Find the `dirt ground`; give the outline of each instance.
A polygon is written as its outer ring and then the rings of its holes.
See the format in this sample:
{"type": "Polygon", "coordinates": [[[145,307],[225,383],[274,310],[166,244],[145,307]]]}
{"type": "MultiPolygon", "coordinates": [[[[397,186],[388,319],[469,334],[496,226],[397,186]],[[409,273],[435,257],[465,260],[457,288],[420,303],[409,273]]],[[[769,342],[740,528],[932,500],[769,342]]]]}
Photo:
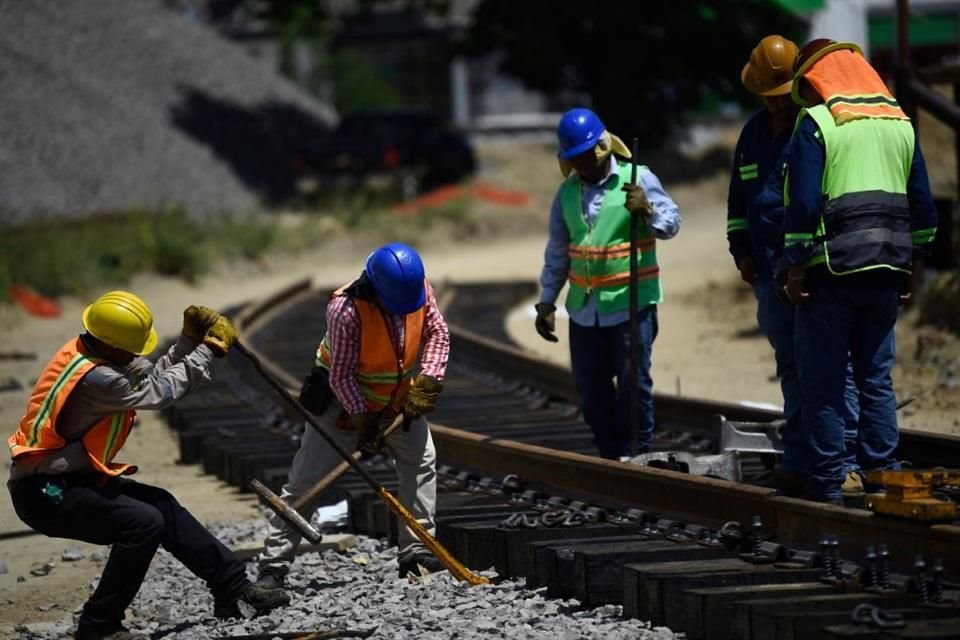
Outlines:
{"type": "MultiPolygon", "coordinates": [[[[678,237],[659,246],[666,301],[660,309],[660,333],[654,348],[654,381],[659,392],[728,401],[781,406],[770,347],[755,329],[753,293],[738,280],[725,246],[725,176],[722,172],[674,187],[665,179],[665,186],[678,203],[684,220],[678,237]]],[[[0,492],[0,637],[16,637],[15,624],[60,619],[82,605],[101,566],[89,558],[98,547],[35,535],[17,535],[26,529],[13,512],[7,492],[0,492]],[[75,562],[61,561],[61,553],[74,547],[83,550],[87,557],[75,562]],[[55,565],[47,576],[34,576],[30,571],[50,562],[55,565]]],[[[294,256],[279,256],[257,264],[223,265],[195,285],[153,276],[137,276],[129,287],[154,308],[159,333],[170,338],[179,331],[181,309],[192,303],[222,308],[259,298],[308,276],[320,284],[337,285],[356,275],[370,246],[347,240],[294,256]]],[[[907,312],[898,324],[899,355],[894,379],[899,397],[916,396],[916,400],[901,412],[901,426],[960,435],[960,341],[956,336],[914,325],[915,312],[907,312]]],[[[422,249],[430,278],[466,281],[536,278],[541,265],[550,192],[536,194],[531,209],[539,211],[537,224],[518,225],[511,210],[491,208],[484,225],[497,228],[501,215],[504,227],[524,229],[495,240],[462,237],[422,249]]],[[[253,498],[202,475],[197,467],[178,465],[175,436],[157,415],[146,412],[119,459],[141,464],[139,479],[167,487],[203,522],[261,517],[253,498]]],[[[0,392],[0,421],[11,433],[22,413],[32,381],[50,354],[80,329],[79,317],[86,300],[62,299],[63,315],[56,319],[33,319],[15,307],[0,305],[0,352],[19,351],[37,355],[33,360],[0,359],[0,387],[11,378],[23,386],[0,392]]],[[[568,362],[565,321],[559,321],[560,344],[547,344],[534,334],[532,300],[505,318],[512,336],[527,347],[557,362],[568,362]]],[[[555,187],[560,175],[544,173],[541,179],[555,187]]],[[[0,475],[10,466],[4,461],[0,475]]]]}

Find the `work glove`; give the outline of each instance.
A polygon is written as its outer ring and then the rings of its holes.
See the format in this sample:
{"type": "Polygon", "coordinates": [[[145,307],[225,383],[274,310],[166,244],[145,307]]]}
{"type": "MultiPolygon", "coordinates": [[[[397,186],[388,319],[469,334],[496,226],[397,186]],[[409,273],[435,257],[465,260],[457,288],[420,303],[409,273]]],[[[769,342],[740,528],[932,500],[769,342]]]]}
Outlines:
{"type": "Polygon", "coordinates": [[[380,453],[384,445],[384,440],[380,432],[379,423],[379,412],[368,411],[350,415],[350,421],[356,431],[356,450],[361,453],[361,459],[367,459],[380,453]]]}
{"type": "Polygon", "coordinates": [[[787,277],[787,282],[784,289],[789,300],[792,304],[797,305],[802,304],[808,301],[810,295],[805,289],[805,271],[801,268],[790,267],[787,277]]]}
{"type": "Polygon", "coordinates": [[[209,347],[217,357],[224,357],[238,338],[238,331],[227,317],[220,315],[215,322],[207,331],[203,339],[203,343],[209,347]]]}
{"type": "Polygon", "coordinates": [[[440,393],[444,385],[434,377],[422,374],[418,374],[408,392],[403,412],[407,416],[414,419],[418,418],[434,410],[440,393]]]}
{"type": "Polygon", "coordinates": [[[754,262],[751,256],[746,256],[741,259],[738,267],[741,278],[744,282],[752,286],[754,282],[756,273],[755,270],[754,262]]]}
{"type": "Polygon", "coordinates": [[[191,305],[184,310],[183,315],[183,323],[182,334],[198,342],[203,340],[207,332],[216,322],[220,315],[217,311],[208,307],[204,306],[191,305]]]}
{"type": "Polygon", "coordinates": [[[643,189],[637,185],[631,184],[626,184],[621,188],[627,194],[626,199],[625,206],[631,213],[638,214],[644,218],[644,220],[648,220],[652,217],[653,211],[652,207],[643,189]]]}
{"type": "Polygon", "coordinates": [[[541,302],[535,305],[537,316],[535,322],[535,327],[538,334],[547,341],[556,343],[560,340],[554,335],[555,327],[555,316],[556,306],[550,303],[541,302]]]}

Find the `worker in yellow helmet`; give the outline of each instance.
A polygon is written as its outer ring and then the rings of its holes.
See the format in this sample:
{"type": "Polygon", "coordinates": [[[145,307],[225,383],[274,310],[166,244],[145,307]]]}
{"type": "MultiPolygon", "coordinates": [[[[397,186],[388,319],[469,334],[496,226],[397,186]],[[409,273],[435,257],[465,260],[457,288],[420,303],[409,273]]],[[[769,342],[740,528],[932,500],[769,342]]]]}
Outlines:
{"type": "Polygon", "coordinates": [[[28,526],[45,535],[113,546],[97,588],[83,607],[74,637],[78,640],[129,640],[149,637],[127,631],[122,625],[125,610],[137,593],[157,548],[162,546],[211,587],[215,602],[214,615],[221,618],[238,617],[240,601],[261,613],[288,603],[286,594],[257,587],[247,579],[243,563],[163,489],[128,479],[138,467],[113,460],[129,436],[138,409],[164,409],[209,378],[212,358],[225,355],[238,336],[229,319],[204,306],[190,306],[184,311],[183,330],[175,344],[153,364],[144,357],[155,349],[158,339],[151,310],[137,295],[124,291],[111,291],[87,306],[81,319],[86,332],[64,344],[41,371],[16,432],[7,439],[13,461],[8,486],[16,513],[28,526]]]}

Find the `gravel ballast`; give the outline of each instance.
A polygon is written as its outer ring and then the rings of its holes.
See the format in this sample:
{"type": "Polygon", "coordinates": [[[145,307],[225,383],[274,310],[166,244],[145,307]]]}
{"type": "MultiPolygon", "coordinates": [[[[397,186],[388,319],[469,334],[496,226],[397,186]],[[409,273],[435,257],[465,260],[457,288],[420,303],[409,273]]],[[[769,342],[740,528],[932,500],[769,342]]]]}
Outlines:
{"type": "Polygon", "coordinates": [[[16,223],[41,217],[66,217],[147,207],[181,206],[197,217],[221,212],[244,213],[283,202],[294,193],[293,150],[299,140],[323,133],[336,118],[333,112],[281,76],[263,60],[256,59],[203,24],[163,7],[159,0],[0,0],[0,134],[0,220],[16,223]]]}
{"type": "MultiPolygon", "coordinates": [[[[454,579],[448,572],[402,579],[397,576],[396,547],[387,547],[384,541],[360,537],[356,547],[344,553],[333,551],[298,556],[288,577],[291,605],[257,618],[220,621],[212,618],[213,603],[207,587],[164,551],[158,553],[125,621],[128,628],[159,638],[199,640],[226,636],[333,629],[348,630],[376,629],[370,637],[439,639],[498,638],[559,640],[589,638],[645,640],[666,640],[683,637],[664,628],[651,628],[647,622],[622,617],[622,607],[610,605],[582,610],[576,600],[545,599],[543,589],[529,590],[518,580],[471,587],[454,579]]],[[[213,533],[230,546],[262,540],[265,533],[264,521],[257,520],[213,526],[213,533]]],[[[75,613],[58,622],[18,627],[21,639],[54,640],[72,632],[75,613]]]]}

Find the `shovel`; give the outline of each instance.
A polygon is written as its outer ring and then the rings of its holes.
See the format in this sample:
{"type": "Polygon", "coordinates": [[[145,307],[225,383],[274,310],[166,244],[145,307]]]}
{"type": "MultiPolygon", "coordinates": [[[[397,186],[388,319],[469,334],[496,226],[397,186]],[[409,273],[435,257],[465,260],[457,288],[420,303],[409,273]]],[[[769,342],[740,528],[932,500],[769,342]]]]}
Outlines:
{"type": "Polygon", "coordinates": [[[237,340],[233,346],[252,363],[254,367],[263,378],[277,393],[300,413],[303,417],[343,458],[347,465],[353,468],[375,491],[387,506],[441,562],[453,576],[472,585],[489,583],[488,578],[473,573],[454,558],[414,517],[399,501],[396,497],[390,493],[355,459],[323,430],[311,413],[302,406],[300,402],[289,393],[283,385],[264,369],[256,355],[251,352],[237,340]]]}

